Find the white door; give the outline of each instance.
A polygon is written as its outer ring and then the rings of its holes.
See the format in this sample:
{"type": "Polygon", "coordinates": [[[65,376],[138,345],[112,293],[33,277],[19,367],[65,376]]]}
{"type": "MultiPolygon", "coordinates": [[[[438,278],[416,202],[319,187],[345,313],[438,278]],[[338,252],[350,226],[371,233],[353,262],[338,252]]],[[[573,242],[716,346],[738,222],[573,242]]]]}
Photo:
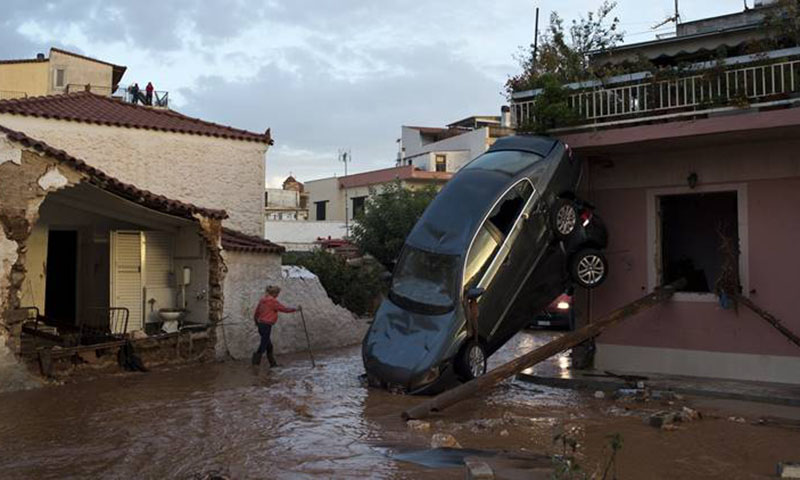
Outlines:
{"type": "Polygon", "coordinates": [[[142,273],[143,237],[142,232],[134,231],[112,231],[111,236],[111,307],[123,307],[129,310],[128,332],[143,329],[143,290],[142,273]]]}

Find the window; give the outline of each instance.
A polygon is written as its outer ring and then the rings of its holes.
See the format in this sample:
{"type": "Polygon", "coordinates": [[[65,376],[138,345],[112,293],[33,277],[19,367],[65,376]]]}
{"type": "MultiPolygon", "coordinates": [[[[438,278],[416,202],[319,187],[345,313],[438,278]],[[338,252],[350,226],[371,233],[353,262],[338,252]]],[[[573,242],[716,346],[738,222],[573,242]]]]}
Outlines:
{"type": "Polygon", "coordinates": [[[316,211],[316,220],[320,221],[325,220],[326,220],[326,208],[328,201],[320,201],[316,202],[313,203],[315,203],[316,211]]]}
{"type": "Polygon", "coordinates": [[[55,86],[58,87],[64,87],[65,85],[65,69],[61,68],[55,70],[55,86]]]}
{"type": "Polygon", "coordinates": [[[660,263],[663,283],[670,283],[684,277],[688,285],[681,291],[695,293],[710,293],[715,291],[715,285],[724,271],[739,283],[739,248],[738,199],[736,190],[715,192],[667,195],[657,197],[657,204],[660,210],[660,263]]]}
{"type": "Polygon", "coordinates": [[[438,172],[446,172],[447,168],[446,155],[442,155],[439,154],[435,155],[435,171],[438,172]]]}
{"type": "Polygon", "coordinates": [[[543,158],[540,156],[529,152],[513,151],[498,151],[487,153],[479,157],[465,166],[464,169],[482,169],[503,172],[511,175],[515,175],[530,167],[536,162],[543,158]]]}
{"type": "Polygon", "coordinates": [[[391,292],[392,299],[402,306],[421,313],[436,314],[442,314],[454,309],[456,298],[456,286],[457,256],[432,253],[407,246],[402,253],[395,270],[391,292]]]}
{"type": "Polygon", "coordinates": [[[510,189],[496,205],[476,235],[470,248],[464,270],[464,286],[465,290],[481,283],[484,287],[490,282],[508,251],[509,245],[502,245],[506,238],[514,236],[512,231],[534,191],[533,187],[528,180],[523,180],[510,189]]]}
{"type": "Polygon", "coordinates": [[[354,197],[350,200],[352,200],[352,218],[356,218],[363,213],[365,205],[366,196],[360,196],[358,197],[354,197]]]}

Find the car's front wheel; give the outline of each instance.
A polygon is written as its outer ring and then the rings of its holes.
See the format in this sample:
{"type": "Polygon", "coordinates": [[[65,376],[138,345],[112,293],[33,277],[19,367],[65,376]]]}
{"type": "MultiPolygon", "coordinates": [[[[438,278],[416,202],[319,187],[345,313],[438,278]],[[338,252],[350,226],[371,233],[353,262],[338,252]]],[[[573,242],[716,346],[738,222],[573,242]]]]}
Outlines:
{"type": "Polygon", "coordinates": [[[576,283],[582,287],[590,289],[598,286],[605,280],[608,274],[608,263],[606,258],[600,250],[592,249],[584,249],[575,254],[571,262],[571,266],[570,273],[576,283]]]}
{"type": "Polygon", "coordinates": [[[561,240],[568,238],[575,230],[578,224],[578,219],[579,213],[575,203],[567,199],[562,198],[557,200],[554,206],[551,217],[552,227],[557,238],[561,240]]]}
{"type": "Polygon", "coordinates": [[[486,373],[486,357],[484,349],[478,342],[470,341],[461,351],[456,362],[456,370],[460,378],[464,381],[468,381],[481,376],[486,373]]]}

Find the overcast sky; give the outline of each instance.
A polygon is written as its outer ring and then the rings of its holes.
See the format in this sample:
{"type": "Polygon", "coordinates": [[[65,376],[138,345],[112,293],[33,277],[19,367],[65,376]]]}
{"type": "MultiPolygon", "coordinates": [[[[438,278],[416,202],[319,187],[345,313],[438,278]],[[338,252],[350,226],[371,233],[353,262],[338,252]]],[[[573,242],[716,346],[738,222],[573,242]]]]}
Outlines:
{"type": "MultiPolygon", "coordinates": [[[[336,151],[347,147],[353,152],[349,172],[394,166],[401,125],[441,126],[472,114],[497,115],[504,100],[502,89],[506,78],[519,70],[514,57],[520,46],[532,42],[535,6],[540,7],[540,28],[545,25],[552,9],[568,20],[598,8],[601,0],[435,0],[426,2],[389,0],[234,0],[222,2],[186,0],[151,1],[77,0],[4,0],[0,20],[0,59],[32,57],[54,45],[128,67],[123,83],[152,81],[158,90],[169,90],[173,108],[189,115],[262,133],[269,126],[276,142],[267,155],[267,183],[276,187],[291,171],[301,182],[344,172],[336,151]]],[[[653,39],[652,26],[673,13],[674,0],[619,0],[616,12],[629,43],[653,39]]],[[[742,10],[743,0],[681,0],[680,13],[685,21],[742,10]]]]}

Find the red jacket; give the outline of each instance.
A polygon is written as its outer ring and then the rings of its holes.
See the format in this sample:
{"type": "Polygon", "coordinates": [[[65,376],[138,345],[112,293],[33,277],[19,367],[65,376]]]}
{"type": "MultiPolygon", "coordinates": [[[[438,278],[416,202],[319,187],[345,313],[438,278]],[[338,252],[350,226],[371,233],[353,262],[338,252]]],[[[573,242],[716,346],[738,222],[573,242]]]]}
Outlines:
{"type": "Polygon", "coordinates": [[[270,295],[266,295],[261,298],[255,311],[254,318],[256,322],[263,323],[270,325],[274,325],[278,319],[278,312],[290,313],[298,310],[294,308],[287,307],[282,304],[274,297],[270,295]]]}

